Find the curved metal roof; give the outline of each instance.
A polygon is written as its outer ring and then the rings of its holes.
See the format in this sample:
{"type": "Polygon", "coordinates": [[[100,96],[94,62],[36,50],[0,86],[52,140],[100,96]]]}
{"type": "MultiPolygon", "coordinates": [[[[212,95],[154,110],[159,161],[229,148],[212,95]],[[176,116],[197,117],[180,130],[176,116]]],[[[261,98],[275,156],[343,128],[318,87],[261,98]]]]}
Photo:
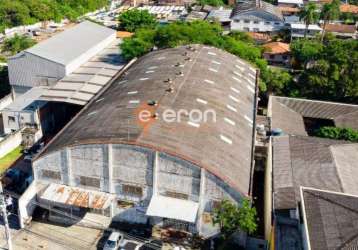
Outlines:
{"type": "Polygon", "coordinates": [[[152,52],[142,57],[104,91],[86,106],[53,140],[44,150],[39,157],[62,148],[83,144],[102,144],[113,143],[137,145],[173,155],[191,162],[206,169],[226,182],[244,195],[248,195],[250,182],[251,160],[251,152],[253,132],[254,109],[256,100],[256,70],[247,63],[233,55],[215,48],[198,45],[192,45],[152,52]],[[180,114],[180,121],[170,122],[164,120],[163,113],[169,109],[176,112],[199,110],[203,112],[210,110],[216,112],[216,123],[209,112],[208,122],[198,122],[188,115],[180,114]],[[147,110],[153,115],[148,122],[139,122],[138,115],[141,110],[147,110]]]}

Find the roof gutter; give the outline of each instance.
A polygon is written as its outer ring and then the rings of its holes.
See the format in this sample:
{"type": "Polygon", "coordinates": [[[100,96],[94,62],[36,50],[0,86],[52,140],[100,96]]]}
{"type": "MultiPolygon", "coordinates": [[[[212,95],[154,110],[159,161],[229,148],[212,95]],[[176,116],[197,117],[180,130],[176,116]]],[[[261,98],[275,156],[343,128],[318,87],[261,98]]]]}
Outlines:
{"type": "Polygon", "coordinates": [[[255,165],[255,158],[254,156],[255,152],[256,132],[256,122],[257,116],[258,100],[259,100],[258,96],[259,90],[258,85],[259,87],[259,81],[260,71],[258,68],[256,71],[255,95],[254,106],[254,115],[252,131],[252,136],[251,155],[251,163],[249,189],[249,193],[248,191],[249,196],[252,196],[253,186],[253,177],[255,165]]]}

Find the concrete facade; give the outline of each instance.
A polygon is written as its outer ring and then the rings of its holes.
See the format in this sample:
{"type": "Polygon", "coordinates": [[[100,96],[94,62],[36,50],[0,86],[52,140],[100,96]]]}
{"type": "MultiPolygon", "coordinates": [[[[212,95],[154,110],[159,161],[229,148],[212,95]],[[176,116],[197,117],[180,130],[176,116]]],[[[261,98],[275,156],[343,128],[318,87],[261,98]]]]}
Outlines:
{"type": "Polygon", "coordinates": [[[218,232],[218,227],[212,224],[212,213],[217,201],[228,199],[236,203],[240,202],[242,196],[217,177],[205,170],[187,161],[148,149],[136,146],[117,144],[94,144],[92,145],[81,145],[73,147],[67,147],[62,150],[51,153],[34,161],[33,166],[35,180],[43,184],[56,183],[114,194],[116,198],[111,204],[109,214],[113,221],[123,221],[131,223],[138,223],[155,225],[160,227],[164,225],[165,218],[150,217],[145,214],[153,194],[191,201],[199,203],[199,209],[195,223],[187,223],[187,230],[193,233],[199,233],[204,236],[212,235],[218,232]]]}

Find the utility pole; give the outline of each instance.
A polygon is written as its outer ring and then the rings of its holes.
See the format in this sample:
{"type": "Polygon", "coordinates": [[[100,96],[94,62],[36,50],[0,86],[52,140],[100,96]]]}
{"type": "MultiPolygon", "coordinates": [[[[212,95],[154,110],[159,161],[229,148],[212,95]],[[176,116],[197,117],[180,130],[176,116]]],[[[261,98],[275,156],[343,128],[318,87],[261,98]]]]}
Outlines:
{"type": "Polygon", "coordinates": [[[6,206],[7,206],[5,199],[2,184],[0,180],[0,200],[1,212],[3,217],[5,230],[6,238],[7,238],[8,250],[13,250],[12,245],[11,237],[10,232],[10,231],[7,214],[7,210],[6,206]]]}

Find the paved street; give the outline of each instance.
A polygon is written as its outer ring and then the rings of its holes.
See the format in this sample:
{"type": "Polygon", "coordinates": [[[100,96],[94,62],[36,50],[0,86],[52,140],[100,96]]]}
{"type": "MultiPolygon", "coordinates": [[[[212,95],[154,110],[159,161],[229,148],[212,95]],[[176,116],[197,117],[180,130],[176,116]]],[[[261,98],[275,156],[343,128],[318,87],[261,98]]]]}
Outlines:
{"type": "MultiPolygon", "coordinates": [[[[78,226],[64,227],[48,224],[37,222],[33,222],[30,228],[23,230],[12,230],[12,236],[14,249],[18,250],[39,249],[49,249],[53,250],[68,249],[73,249],[77,250],[86,249],[97,249],[97,245],[102,235],[102,231],[100,230],[81,227],[78,226]]],[[[0,229],[1,236],[0,237],[0,249],[6,249],[6,242],[3,225],[0,229]]]]}

